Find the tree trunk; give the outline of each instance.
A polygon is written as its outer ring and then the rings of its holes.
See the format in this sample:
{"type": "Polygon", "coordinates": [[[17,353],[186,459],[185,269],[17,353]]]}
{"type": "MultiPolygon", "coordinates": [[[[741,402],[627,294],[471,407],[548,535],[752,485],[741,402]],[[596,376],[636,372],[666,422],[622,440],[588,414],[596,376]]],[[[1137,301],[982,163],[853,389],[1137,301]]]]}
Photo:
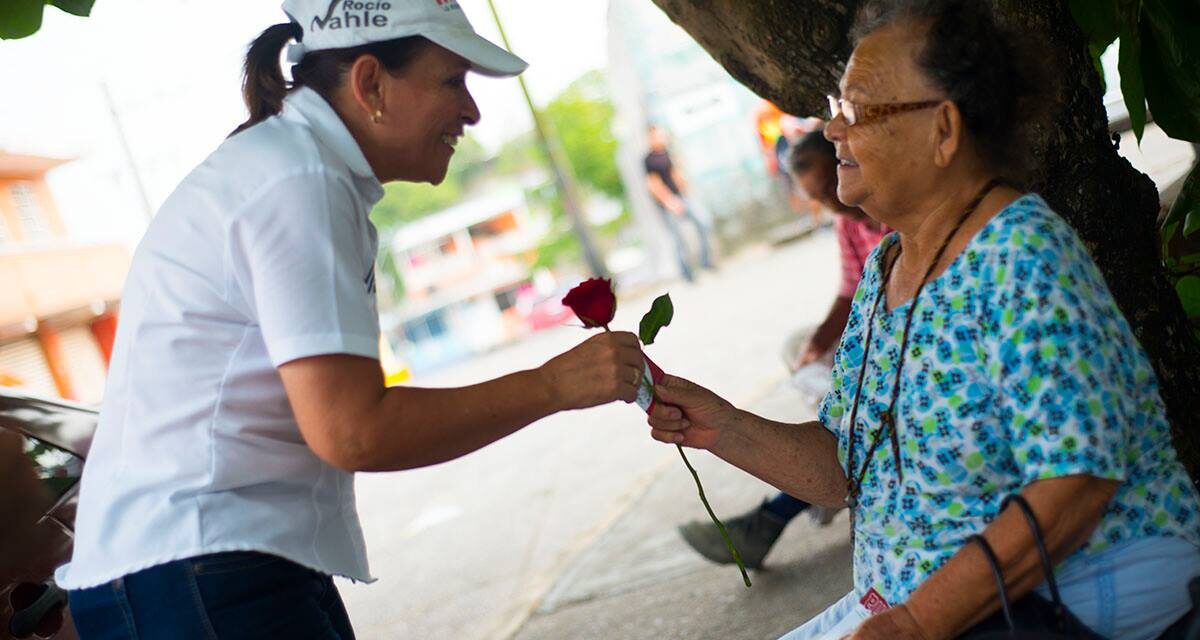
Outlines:
{"type": "MultiPolygon", "coordinates": [[[[1154,364],[1180,456],[1194,479],[1200,478],[1200,366],[1200,346],[1195,342],[1180,303],[1161,266],[1156,220],[1159,206],[1155,184],[1119,156],[1111,140],[1102,101],[1102,84],[1065,0],[992,0],[1004,20],[1039,39],[1049,50],[1048,64],[1054,64],[1064,87],[1048,126],[1035,133],[1043,148],[1034,151],[1038,160],[1032,186],[1076,229],[1100,267],[1117,302],[1154,364]]],[[[824,95],[834,91],[851,48],[848,34],[859,0],[653,0],[670,18],[686,30],[738,80],[788,113],[818,116],[826,111],[824,95]]]]}

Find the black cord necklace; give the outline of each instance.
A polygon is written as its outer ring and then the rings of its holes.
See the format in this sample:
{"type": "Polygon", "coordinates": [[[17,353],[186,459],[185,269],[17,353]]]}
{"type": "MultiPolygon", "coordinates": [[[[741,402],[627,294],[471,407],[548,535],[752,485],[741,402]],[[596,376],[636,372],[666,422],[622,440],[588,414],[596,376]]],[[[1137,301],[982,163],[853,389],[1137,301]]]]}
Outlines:
{"type": "Polygon", "coordinates": [[[912,298],[906,316],[889,407],[881,416],[881,424],[873,433],[871,443],[860,468],[856,468],[853,460],[857,431],[857,416],[872,340],[876,314],[883,298],[892,272],[903,249],[902,245],[897,245],[897,251],[882,273],[882,279],[868,318],[868,328],[858,383],[851,411],[846,466],[848,472],[845,502],[851,512],[851,534],[853,538],[855,513],[862,487],[871,461],[885,436],[890,440],[895,465],[899,480],[903,480],[899,442],[895,411],[900,391],[902,373],[912,324],[919,296],[952,240],[988,194],[1002,182],[994,177],[983,186],[966,207],[940,246],[912,298]]]}

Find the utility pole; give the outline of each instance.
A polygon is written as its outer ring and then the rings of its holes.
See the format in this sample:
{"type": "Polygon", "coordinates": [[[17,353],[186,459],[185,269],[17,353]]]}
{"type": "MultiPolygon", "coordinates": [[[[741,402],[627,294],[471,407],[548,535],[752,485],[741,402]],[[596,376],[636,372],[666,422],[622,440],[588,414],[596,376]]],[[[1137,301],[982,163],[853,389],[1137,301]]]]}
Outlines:
{"type": "MultiPolygon", "coordinates": [[[[569,160],[559,144],[556,136],[552,135],[550,123],[545,121],[533,101],[524,78],[518,75],[517,79],[532,117],[537,138],[553,173],[557,190],[561,198],[565,210],[583,250],[585,260],[593,277],[606,278],[610,275],[596,247],[578,199],[578,192],[569,160]]],[[[501,20],[493,0],[487,0],[502,41],[506,49],[512,50],[501,20]]]]}
{"type": "Polygon", "coordinates": [[[145,186],[131,150],[117,107],[106,82],[101,81],[100,87],[110,112],[127,167],[132,178],[143,208],[143,212],[148,223],[153,219],[153,210],[145,186]]]}

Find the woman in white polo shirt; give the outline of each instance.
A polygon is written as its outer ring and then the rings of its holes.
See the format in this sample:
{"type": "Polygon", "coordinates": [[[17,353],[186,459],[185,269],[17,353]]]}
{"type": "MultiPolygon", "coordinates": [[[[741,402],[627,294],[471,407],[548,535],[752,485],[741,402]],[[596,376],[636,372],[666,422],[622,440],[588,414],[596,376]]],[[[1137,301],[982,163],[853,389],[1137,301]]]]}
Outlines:
{"type": "Polygon", "coordinates": [[[245,97],[252,117],[184,180],[154,219],[132,262],[100,425],[84,472],[73,561],[58,574],[83,638],[352,638],[353,632],[330,575],[371,581],[353,495],[353,472],[407,469],[443,462],[476,450],[554,412],[635,398],[643,366],[636,336],[626,333],[597,335],[540,367],[457,389],[385,388],[378,356],[379,327],[373,294],[377,238],[367,215],[390,180],[440,183],[462,130],[480,118],[464,80],[469,70],[492,76],[515,76],[526,63],[476,35],[454,0],[287,0],[283,7],[293,21],[268,28],[251,46],[246,59],[245,97]],[[294,83],[285,84],[278,58],[290,40],[294,83]]]}

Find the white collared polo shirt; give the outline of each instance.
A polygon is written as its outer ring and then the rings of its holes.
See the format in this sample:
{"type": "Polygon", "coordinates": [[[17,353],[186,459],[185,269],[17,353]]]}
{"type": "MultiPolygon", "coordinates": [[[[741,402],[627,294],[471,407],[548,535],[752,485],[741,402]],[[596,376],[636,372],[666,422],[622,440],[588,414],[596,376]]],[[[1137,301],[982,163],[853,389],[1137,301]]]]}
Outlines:
{"type": "Polygon", "coordinates": [[[290,360],[325,354],[350,354],[378,359],[379,331],[374,278],[377,236],[367,214],[384,193],[356,142],[330,105],[314,91],[303,87],[286,98],[283,112],[228,139],[181,183],[161,208],[136,251],[128,277],[100,421],[83,473],[72,562],[58,571],[58,584],[71,589],[87,588],[169,561],[215,552],[252,550],[275,554],[323,573],[371,582],[355,501],[353,476],[320,460],[303,441],[276,368],[290,360]]]}

